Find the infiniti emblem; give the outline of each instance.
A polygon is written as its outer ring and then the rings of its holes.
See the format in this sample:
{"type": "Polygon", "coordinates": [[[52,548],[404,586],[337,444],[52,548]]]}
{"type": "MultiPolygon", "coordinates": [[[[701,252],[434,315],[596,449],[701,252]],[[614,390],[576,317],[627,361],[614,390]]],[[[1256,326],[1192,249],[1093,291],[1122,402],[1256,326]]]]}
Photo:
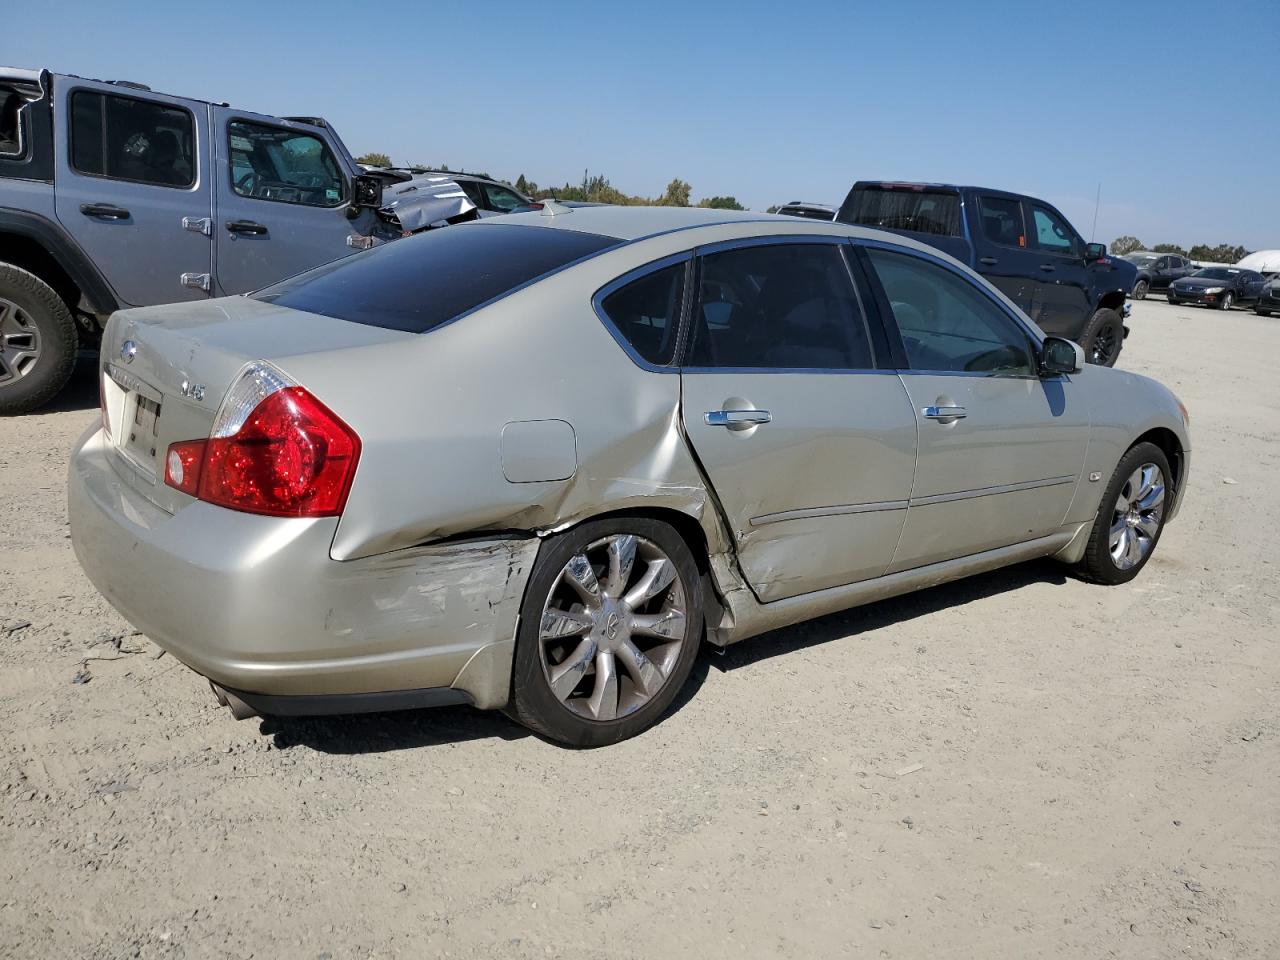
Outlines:
{"type": "Polygon", "coordinates": [[[610,640],[616,639],[618,630],[620,623],[620,619],[617,613],[611,613],[607,619],[605,625],[605,633],[610,640]]]}
{"type": "Polygon", "coordinates": [[[126,363],[131,363],[136,356],[138,348],[136,342],[130,340],[126,340],[121,344],[120,355],[121,359],[126,363]]]}

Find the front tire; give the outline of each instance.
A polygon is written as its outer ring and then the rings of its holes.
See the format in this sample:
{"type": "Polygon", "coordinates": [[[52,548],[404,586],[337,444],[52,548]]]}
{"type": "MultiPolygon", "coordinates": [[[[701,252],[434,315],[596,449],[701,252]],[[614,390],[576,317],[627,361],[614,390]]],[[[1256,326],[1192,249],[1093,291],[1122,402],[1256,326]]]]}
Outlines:
{"type": "Polygon", "coordinates": [[[1102,498],[1085,553],[1076,569],[1082,578],[1105,585],[1126,583],[1136,577],[1153,553],[1163,529],[1167,510],[1172,504],[1171,472],[1167,457],[1161,449],[1152,443],[1144,442],[1133,447],[1121,459],[1102,498]]]}
{"type": "Polygon", "coordinates": [[[1229,311],[1232,307],[1234,303],[1233,295],[1229,292],[1226,292],[1223,296],[1220,302],[1220,309],[1224,311],[1229,311]]]}
{"type": "Polygon", "coordinates": [[[1269,309],[1265,309],[1261,307],[1255,307],[1255,313],[1260,316],[1264,317],[1268,317],[1271,315],[1271,311],[1269,309]]]}
{"type": "Polygon", "coordinates": [[[1136,300],[1144,300],[1150,288],[1149,282],[1145,280],[1139,280],[1135,285],[1132,291],[1132,298],[1136,300]]]}
{"type": "Polygon", "coordinates": [[[700,578],[695,560],[683,538],[668,524],[648,518],[622,517],[589,522],[548,540],[540,552],[524,596],[513,670],[511,712],[518,721],[549,739],[575,747],[602,747],[637,735],[660,720],[688,678],[696,659],[703,626],[700,578]]]}
{"type": "Polygon", "coordinates": [[[75,364],[78,341],[75,321],[65,302],[51,287],[34,274],[10,264],[0,263],[0,416],[25,413],[46,403],[59,393],[70,378],[75,364]]]}
{"type": "Polygon", "coordinates": [[[1091,318],[1079,340],[1089,363],[1113,367],[1121,352],[1124,336],[1123,322],[1118,312],[1109,308],[1100,308],[1091,318]]]}

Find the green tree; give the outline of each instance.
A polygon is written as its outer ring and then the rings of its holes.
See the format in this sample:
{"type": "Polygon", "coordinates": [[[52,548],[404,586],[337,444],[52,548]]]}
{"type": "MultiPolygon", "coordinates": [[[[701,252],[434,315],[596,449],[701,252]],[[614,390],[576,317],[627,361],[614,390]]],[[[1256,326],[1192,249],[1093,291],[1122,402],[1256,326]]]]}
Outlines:
{"type": "Polygon", "coordinates": [[[356,158],[357,163],[380,167],[389,167],[393,165],[390,157],[387,153],[371,152],[362,155],[356,158]]]}
{"type": "Polygon", "coordinates": [[[686,182],[677,178],[669,183],[663,196],[656,201],[656,205],[667,206],[679,206],[686,207],[690,205],[691,186],[686,182]]]}
{"type": "Polygon", "coordinates": [[[704,199],[699,203],[699,207],[715,209],[740,210],[746,209],[732,196],[716,196],[704,199]]]}
{"type": "Polygon", "coordinates": [[[771,214],[775,214],[782,208],[777,205],[773,205],[766,208],[766,213],[771,214]]]}
{"type": "Polygon", "coordinates": [[[1163,243],[1155,245],[1151,248],[1152,252],[1161,253],[1174,253],[1185,257],[1189,255],[1186,250],[1178,245],[1167,243],[1163,243]]]}
{"type": "Polygon", "coordinates": [[[1235,246],[1227,244],[1219,244],[1215,246],[1210,246],[1206,244],[1198,244],[1190,249],[1188,256],[1194,260],[1233,264],[1247,255],[1247,250],[1242,246],[1235,246]]]}
{"type": "Polygon", "coordinates": [[[1124,256],[1128,254],[1145,248],[1139,239],[1133,236],[1129,235],[1124,235],[1114,239],[1109,248],[1110,251],[1118,256],[1124,256]]]}

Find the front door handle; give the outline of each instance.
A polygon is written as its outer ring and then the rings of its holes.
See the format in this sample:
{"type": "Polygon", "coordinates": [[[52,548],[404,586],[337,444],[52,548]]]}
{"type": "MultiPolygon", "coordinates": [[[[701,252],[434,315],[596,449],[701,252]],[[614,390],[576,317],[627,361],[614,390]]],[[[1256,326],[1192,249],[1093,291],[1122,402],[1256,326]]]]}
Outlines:
{"type": "Polygon", "coordinates": [[[766,410],[750,409],[742,409],[709,411],[704,414],[704,421],[707,425],[718,426],[741,430],[758,425],[770,423],[772,419],[770,412],[766,410]]]}
{"type": "Polygon", "coordinates": [[[988,256],[984,256],[979,259],[979,262],[985,265],[991,266],[992,265],[996,265],[998,262],[997,258],[988,256]]]}
{"type": "Polygon", "coordinates": [[[1040,269],[1045,272],[1054,272],[1057,268],[1052,264],[1040,264],[1040,269]]]}
{"type": "Polygon", "coordinates": [[[232,221],[227,221],[225,225],[227,230],[232,233],[250,235],[263,235],[267,234],[268,230],[266,226],[251,220],[234,220],[232,221]]]}
{"type": "Polygon", "coordinates": [[[131,213],[127,210],[110,204],[96,203],[85,203],[80,206],[80,211],[84,216],[118,220],[125,220],[129,218],[131,213]]]}
{"type": "Polygon", "coordinates": [[[966,407],[952,405],[950,406],[927,406],[922,409],[921,413],[924,418],[944,422],[951,422],[959,419],[963,419],[967,416],[966,407]]]}

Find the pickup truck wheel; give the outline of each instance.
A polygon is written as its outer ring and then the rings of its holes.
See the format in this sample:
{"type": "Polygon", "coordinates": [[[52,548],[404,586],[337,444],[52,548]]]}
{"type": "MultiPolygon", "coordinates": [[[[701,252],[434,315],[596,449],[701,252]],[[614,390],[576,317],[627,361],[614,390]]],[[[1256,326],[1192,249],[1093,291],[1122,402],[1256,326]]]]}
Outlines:
{"type": "Polygon", "coordinates": [[[77,332],[75,322],[66,304],[51,287],[34,274],[10,264],[0,263],[0,416],[23,413],[45,404],[61,391],[72,374],[77,354],[77,332]]]}
{"type": "Polygon", "coordinates": [[[1135,285],[1132,291],[1132,298],[1136,300],[1144,300],[1149,290],[1149,282],[1145,280],[1139,280],[1135,285]]]}
{"type": "Polygon", "coordinates": [[[1220,309],[1224,311],[1229,311],[1234,304],[1234,299],[1231,292],[1225,292],[1220,303],[1220,309]]]}
{"type": "Polygon", "coordinates": [[[1105,366],[1113,366],[1121,352],[1124,336],[1123,322],[1119,314],[1110,308],[1102,308],[1095,313],[1087,325],[1079,341],[1084,350],[1089,363],[1105,366]]]}

